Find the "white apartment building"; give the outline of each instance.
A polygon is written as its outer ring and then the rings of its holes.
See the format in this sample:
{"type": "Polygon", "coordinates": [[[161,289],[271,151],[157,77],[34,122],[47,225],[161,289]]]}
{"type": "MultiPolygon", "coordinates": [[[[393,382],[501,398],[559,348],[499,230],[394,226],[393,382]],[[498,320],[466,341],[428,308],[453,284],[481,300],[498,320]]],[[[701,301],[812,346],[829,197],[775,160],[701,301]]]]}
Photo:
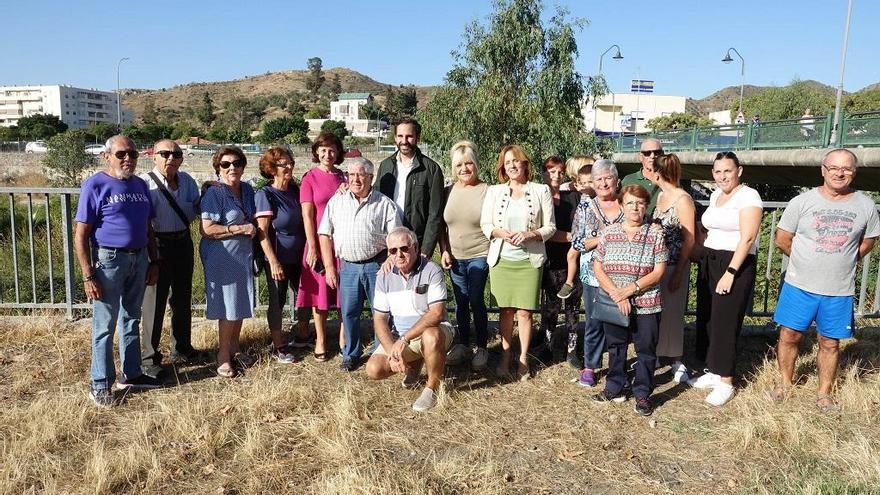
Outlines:
{"type": "Polygon", "coordinates": [[[587,98],[582,107],[586,129],[590,131],[594,129],[594,123],[596,131],[608,133],[636,133],[648,132],[647,123],[650,119],[675,113],[685,113],[686,96],[678,96],[657,95],[652,93],[609,93],[599,99],[594,112],[592,98],[587,98]]]}
{"type": "MultiPolygon", "coordinates": [[[[370,120],[368,115],[361,108],[374,102],[373,97],[370,93],[340,93],[336,101],[330,102],[330,120],[345,122],[346,128],[353,136],[370,137],[375,136],[377,125],[377,121],[374,119],[370,120]]],[[[387,124],[383,121],[379,121],[379,129],[387,129],[387,124]]]]}
{"type": "MultiPolygon", "coordinates": [[[[58,116],[70,128],[86,128],[95,123],[117,123],[117,98],[115,93],[90,89],[79,88],[63,85],[36,85],[34,86],[0,86],[0,126],[10,127],[16,125],[20,118],[37,114],[49,114],[58,116]]],[[[133,113],[123,108],[122,117],[123,126],[133,121],[133,113]]]]}

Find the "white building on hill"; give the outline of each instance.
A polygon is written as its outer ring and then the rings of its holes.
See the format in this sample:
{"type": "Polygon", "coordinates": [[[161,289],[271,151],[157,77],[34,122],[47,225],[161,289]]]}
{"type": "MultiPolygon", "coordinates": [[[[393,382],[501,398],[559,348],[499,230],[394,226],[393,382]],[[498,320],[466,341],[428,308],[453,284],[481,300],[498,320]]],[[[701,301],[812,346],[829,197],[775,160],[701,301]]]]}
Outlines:
{"type": "Polygon", "coordinates": [[[657,95],[652,93],[610,93],[599,99],[594,112],[592,98],[587,98],[582,107],[586,129],[589,131],[595,128],[598,132],[613,133],[648,132],[647,123],[652,118],[685,112],[686,97],[680,96],[657,95]]]}
{"type": "MultiPolygon", "coordinates": [[[[377,120],[370,118],[362,108],[375,102],[371,93],[358,93],[348,92],[339,94],[337,100],[330,102],[330,120],[345,122],[346,127],[353,136],[374,137],[377,129],[377,120]]],[[[378,121],[378,126],[379,130],[387,128],[387,124],[383,121],[378,121]]]]}
{"type": "MultiPolygon", "coordinates": [[[[86,128],[95,123],[108,123],[115,124],[117,120],[117,98],[115,93],[90,89],[79,88],[63,85],[38,85],[34,86],[0,86],[0,126],[10,127],[16,125],[20,118],[37,114],[49,114],[58,116],[69,128],[86,128]]],[[[133,120],[133,113],[123,108],[122,117],[123,126],[133,120]]]]}

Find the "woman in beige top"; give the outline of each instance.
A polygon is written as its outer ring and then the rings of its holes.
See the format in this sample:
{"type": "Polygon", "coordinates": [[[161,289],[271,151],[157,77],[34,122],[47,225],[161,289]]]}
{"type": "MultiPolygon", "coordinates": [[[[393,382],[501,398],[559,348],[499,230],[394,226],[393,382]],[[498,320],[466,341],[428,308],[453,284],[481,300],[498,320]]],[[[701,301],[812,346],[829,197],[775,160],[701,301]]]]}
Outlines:
{"type": "Polygon", "coordinates": [[[468,141],[460,141],[451,147],[450,154],[453,173],[457,180],[454,184],[446,188],[446,204],[443,215],[445,228],[440,240],[442,263],[443,268],[449,270],[456,306],[456,317],[459,340],[457,344],[466,348],[470,347],[471,318],[476,335],[472,364],[474,370],[485,369],[487,362],[488,320],[484,294],[489,271],[487,260],[489,241],[483,233],[480,226],[481,209],[476,205],[482,205],[488,185],[480,180],[478,174],[477,150],[474,144],[468,141]]]}

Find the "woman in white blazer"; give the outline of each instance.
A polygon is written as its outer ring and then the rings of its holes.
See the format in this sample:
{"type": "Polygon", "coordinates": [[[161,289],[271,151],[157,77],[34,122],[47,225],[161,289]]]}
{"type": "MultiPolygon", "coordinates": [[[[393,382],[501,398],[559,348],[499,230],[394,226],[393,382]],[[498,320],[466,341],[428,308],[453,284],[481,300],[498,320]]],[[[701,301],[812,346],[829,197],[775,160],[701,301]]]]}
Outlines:
{"type": "Polygon", "coordinates": [[[517,316],[520,345],[518,372],[523,380],[529,379],[528,353],[532,329],[532,312],[539,309],[542,267],[546,257],[544,242],[556,232],[551,193],[548,186],[531,182],[532,173],[529,160],[522,148],[516,145],[507,145],[500,151],[497,166],[498,184],[489,187],[482,207],[480,227],[490,241],[487,262],[490,267],[490,290],[500,309],[500,329],[503,353],[497,372],[501,376],[508,376],[511,359],[511,344],[513,328],[513,317],[517,316]]]}

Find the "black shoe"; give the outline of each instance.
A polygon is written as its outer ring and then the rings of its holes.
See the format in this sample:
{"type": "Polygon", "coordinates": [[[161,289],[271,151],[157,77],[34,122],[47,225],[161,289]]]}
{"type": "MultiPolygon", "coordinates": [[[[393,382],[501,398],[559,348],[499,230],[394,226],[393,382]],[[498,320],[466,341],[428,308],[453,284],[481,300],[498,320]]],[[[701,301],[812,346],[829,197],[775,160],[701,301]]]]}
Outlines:
{"type": "Polygon", "coordinates": [[[635,398],[635,403],[633,409],[636,413],[642,416],[651,416],[655,408],[648,397],[635,398]]]}
{"type": "Polygon", "coordinates": [[[159,388],[163,386],[163,382],[146,374],[142,374],[137,377],[130,379],[123,374],[116,386],[121,389],[130,388],[139,388],[144,389],[155,388],[159,388]]]}
{"type": "Polygon", "coordinates": [[[114,405],[115,401],[112,391],[108,389],[91,389],[89,393],[89,398],[97,405],[101,407],[110,407],[114,405]]]}
{"type": "Polygon", "coordinates": [[[176,362],[196,364],[209,362],[210,356],[206,353],[192,348],[186,351],[172,353],[171,357],[171,361],[176,362]]]}
{"type": "Polygon", "coordinates": [[[357,359],[344,359],[340,365],[341,370],[346,372],[350,372],[354,371],[357,367],[357,359]]]}
{"type": "Polygon", "coordinates": [[[582,357],[573,352],[569,352],[567,356],[567,362],[573,369],[580,370],[584,367],[584,362],[582,357]]]}
{"type": "Polygon", "coordinates": [[[599,393],[592,396],[592,400],[595,402],[602,403],[612,402],[619,403],[625,402],[627,398],[625,392],[615,396],[610,395],[605,389],[599,393]]]}

